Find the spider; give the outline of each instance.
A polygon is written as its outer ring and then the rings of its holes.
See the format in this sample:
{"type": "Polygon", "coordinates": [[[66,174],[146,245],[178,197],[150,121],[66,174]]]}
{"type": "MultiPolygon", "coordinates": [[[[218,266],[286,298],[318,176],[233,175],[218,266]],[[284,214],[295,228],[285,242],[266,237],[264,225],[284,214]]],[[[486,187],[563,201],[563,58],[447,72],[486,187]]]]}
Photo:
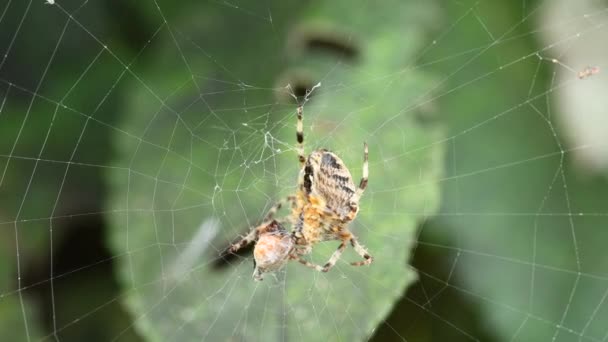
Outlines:
{"type": "Polygon", "coordinates": [[[349,170],[337,155],[325,149],[319,149],[304,157],[303,108],[300,104],[297,109],[297,121],[296,132],[298,159],[300,166],[297,192],[276,203],[268,212],[263,222],[238,241],[229,247],[228,252],[233,253],[255,241],[253,279],[259,281],[263,279],[263,274],[278,271],[290,260],[296,260],[308,267],[321,272],[328,272],[336,263],[349,243],[364,260],[350,263],[355,266],[370,265],[374,259],[359,242],[357,238],[348,228],[348,224],[355,219],[359,210],[359,201],[368,183],[368,146],[364,142],[364,156],[362,177],[356,189],[349,170]],[[341,243],[324,266],[313,264],[302,257],[310,253],[317,243],[336,239],[341,243]],[[291,215],[282,219],[274,219],[275,215],[285,203],[291,204],[291,215]],[[292,231],[288,232],[283,225],[288,220],[292,225],[292,231]]]}

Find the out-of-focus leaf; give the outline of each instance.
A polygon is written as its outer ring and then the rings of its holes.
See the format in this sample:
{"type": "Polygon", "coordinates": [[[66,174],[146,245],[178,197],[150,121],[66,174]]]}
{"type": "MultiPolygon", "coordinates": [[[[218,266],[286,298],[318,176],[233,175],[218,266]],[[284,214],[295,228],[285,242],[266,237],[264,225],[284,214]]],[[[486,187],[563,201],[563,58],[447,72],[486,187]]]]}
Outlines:
{"type": "MultiPolygon", "coordinates": [[[[438,202],[437,179],[441,176],[442,145],[433,143],[442,139],[442,131],[433,117],[432,108],[419,105],[433,80],[410,64],[424,47],[425,36],[436,19],[436,9],[429,3],[394,1],[379,8],[372,3],[339,1],[307,7],[299,3],[265,3],[259,8],[235,8],[214,3],[180,15],[167,17],[168,23],[153,44],[160,53],[140,77],[146,86],[135,82],[116,147],[120,155],[109,176],[113,183],[112,198],[107,205],[113,210],[111,243],[116,254],[127,303],[134,316],[136,329],[152,340],[314,340],[359,339],[370,335],[416,276],[407,264],[417,221],[435,210],[438,202]],[[249,257],[237,259],[220,271],[212,267],[223,247],[259,221],[276,200],[295,191],[298,165],[295,149],[295,109],[286,87],[289,83],[294,92],[321,82],[304,108],[306,151],[324,147],[338,152],[358,180],[361,173],[363,140],[370,144],[370,186],[363,199],[361,211],[352,229],[375,257],[373,266],[357,269],[344,262],[358,258],[350,248],[333,271],[322,275],[297,264],[288,264],[286,271],[257,284],[251,279],[252,263],[249,257]],[[191,262],[191,256],[206,248],[202,256],[191,262]],[[191,263],[175,264],[186,258],[191,263]]],[[[338,244],[323,243],[312,254],[312,261],[323,264],[338,244]]]]}
{"type": "MultiPolygon", "coordinates": [[[[585,146],[569,146],[563,141],[555,115],[559,108],[548,106],[553,100],[552,91],[565,83],[551,83],[551,70],[557,65],[551,62],[553,56],[534,40],[534,16],[525,17],[536,9],[537,4],[529,3],[522,22],[521,4],[512,2],[476,4],[472,1],[458,4],[450,3],[446,11],[455,15],[451,22],[459,21],[428,56],[430,60],[452,56],[436,64],[438,72],[453,73],[444,86],[452,90],[440,98],[441,108],[449,108],[450,138],[448,174],[443,186],[443,203],[439,215],[425,226],[423,235],[429,238],[421,243],[431,249],[452,251],[454,272],[449,279],[436,279],[447,295],[457,292],[478,303],[487,320],[487,328],[502,340],[528,341],[605,340],[607,320],[606,299],[608,259],[605,246],[608,236],[606,221],[608,185],[604,180],[585,178],[573,164],[571,151],[585,146]]],[[[445,325],[447,329],[467,340],[466,328],[445,325]]],[[[448,322],[462,314],[460,310],[442,312],[442,319],[448,322]]],[[[573,72],[569,80],[560,80],[573,86],[580,81],[573,72]]],[[[584,13],[571,13],[582,17],[584,13]]],[[[440,294],[436,301],[444,300],[440,294]]]]}
{"type": "MultiPolygon", "coordinates": [[[[58,8],[46,5],[42,2],[11,2],[4,6],[0,28],[0,49],[4,50],[0,72],[0,258],[0,334],[3,340],[18,341],[38,339],[52,332],[44,331],[54,319],[57,330],[96,308],[90,305],[98,296],[72,297],[76,304],[70,310],[62,311],[62,297],[52,292],[50,284],[54,283],[56,292],[69,287],[69,282],[61,281],[57,269],[51,272],[50,248],[57,253],[67,226],[73,221],[65,216],[101,212],[103,165],[108,165],[110,129],[114,116],[120,84],[117,80],[124,68],[86,32],[58,8]],[[55,300],[56,310],[51,309],[51,297],[55,300]]],[[[75,13],[74,3],[63,3],[63,8],[84,23],[98,38],[105,39],[106,24],[100,21],[99,4],[88,4],[75,13]]],[[[112,45],[112,52],[122,55],[123,48],[115,41],[112,45]]],[[[86,323],[79,326],[84,332],[88,328],[86,323]]],[[[103,317],[97,315],[97,322],[103,322],[103,317]]],[[[97,270],[96,266],[90,266],[89,271],[97,270]]]]}

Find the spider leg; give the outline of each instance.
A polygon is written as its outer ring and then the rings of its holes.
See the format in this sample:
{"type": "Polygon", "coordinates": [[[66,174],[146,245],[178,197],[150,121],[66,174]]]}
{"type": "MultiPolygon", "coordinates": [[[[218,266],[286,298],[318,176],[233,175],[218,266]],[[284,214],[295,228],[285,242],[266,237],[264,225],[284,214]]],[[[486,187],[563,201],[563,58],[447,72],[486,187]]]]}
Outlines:
{"type": "Polygon", "coordinates": [[[314,269],[320,272],[325,272],[323,267],[319,265],[314,264],[306,260],[305,260],[298,256],[293,256],[292,258],[297,260],[299,262],[307,267],[314,269]]]}
{"type": "MultiPolygon", "coordinates": [[[[251,229],[249,233],[241,238],[238,242],[234,243],[228,248],[227,253],[234,253],[246,246],[257,240],[260,234],[271,231],[271,230],[282,229],[281,225],[286,219],[271,219],[274,214],[282,204],[282,202],[278,202],[271,210],[267,216],[271,218],[266,220],[259,225],[252,229],[251,229]],[[274,212],[272,211],[274,208],[278,208],[274,212]]],[[[291,196],[286,198],[289,200],[291,196]]]]}
{"type": "Polygon", "coordinates": [[[253,242],[258,238],[260,230],[268,225],[268,222],[264,222],[264,223],[251,230],[248,234],[243,237],[237,242],[233,244],[228,248],[228,252],[230,253],[234,253],[253,242]]]}
{"type": "Polygon", "coordinates": [[[317,265],[305,260],[298,256],[293,257],[299,262],[304,265],[308,267],[316,270],[320,272],[328,272],[336,263],[339,259],[346,247],[346,241],[349,240],[344,240],[339,246],[337,250],[334,252],[328,261],[324,266],[317,265]]]}
{"type": "Polygon", "coordinates": [[[358,211],[358,203],[366,188],[368,183],[369,170],[368,161],[368,147],[367,143],[364,143],[364,160],[362,170],[362,177],[359,186],[353,195],[350,200],[351,209],[351,213],[348,215],[350,220],[354,219],[358,211]]]}
{"type": "Polygon", "coordinates": [[[269,221],[273,219],[275,214],[280,210],[285,203],[289,203],[294,204],[296,200],[295,196],[287,196],[287,197],[277,202],[268,212],[264,220],[265,221],[269,221]]]}
{"type": "Polygon", "coordinates": [[[364,143],[364,159],[362,171],[362,177],[360,181],[359,187],[356,194],[357,198],[360,198],[367,186],[368,182],[369,171],[368,160],[368,147],[367,143],[364,143]]]}
{"type": "Polygon", "coordinates": [[[336,263],[339,259],[346,248],[346,241],[348,240],[343,240],[337,249],[332,255],[328,261],[323,267],[322,271],[325,272],[329,271],[336,263]]]}
{"type": "Polygon", "coordinates": [[[303,141],[304,143],[303,124],[303,106],[300,104],[297,109],[297,118],[296,135],[298,146],[297,144],[298,159],[300,164],[300,168],[304,167],[305,161],[304,150],[303,141]]]}
{"type": "Polygon", "coordinates": [[[356,252],[361,256],[364,260],[356,262],[352,262],[351,265],[356,266],[370,265],[373,261],[373,258],[369,253],[365,247],[364,247],[360,244],[355,236],[352,236],[350,240],[351,244],[356,252]]]}
{"type": "MultiPolygon", "coordinates": [[[[343,240],[336,251],[332,255],[328,261],[324,266],[317,265],[303,259],[298,256],[294,257],[299,262],[304,265],[308,267],[316,270],[320,272],[328,272],[336,263],[340,258],[346,247],[346,242],[350,240],[343,240]]],[[[354,236],[350,238],[351,244],[355,250],[364,260],[356,262],[352,262],[351,265],[356,266],[370,265],[373,261],[373,258],[365,248],[357,240],[354,236]]]]}

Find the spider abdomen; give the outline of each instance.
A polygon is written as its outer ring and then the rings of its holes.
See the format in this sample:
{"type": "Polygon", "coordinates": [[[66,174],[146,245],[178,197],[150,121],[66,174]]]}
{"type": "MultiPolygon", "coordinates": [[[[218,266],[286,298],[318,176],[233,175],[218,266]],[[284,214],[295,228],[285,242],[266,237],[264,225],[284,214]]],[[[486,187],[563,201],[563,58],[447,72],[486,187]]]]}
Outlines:
{"type": "Polygon", "coordinates": [[[311,181],[309,193],[322,197],[324,199],[327,209],[341,215],[347,215],[351,210],[350,204],[356,188],[349,170],[341,159],[335,154],[326,150],[317,150],[310,155],[306,166],[310,168],[310,175],[311,181]]]}

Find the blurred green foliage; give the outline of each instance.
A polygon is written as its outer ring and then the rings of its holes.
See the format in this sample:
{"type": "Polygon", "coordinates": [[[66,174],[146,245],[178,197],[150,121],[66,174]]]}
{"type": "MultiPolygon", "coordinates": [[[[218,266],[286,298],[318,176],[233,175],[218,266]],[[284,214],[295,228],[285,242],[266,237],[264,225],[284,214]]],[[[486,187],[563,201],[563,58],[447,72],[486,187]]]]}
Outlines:
{"type": "MultiPolygon", "coordinates": [[[[572,160],[572,148],[563,139],[558,115],[559,109],[552,105],[552,89],[560,85],[552,83],[554,66],[531,52],[540,50],[535,36],[530,34],[535,28],[533,19],[520,21],[522,17],[539,15],[539,3],[530,2],[525,13],[516,2],[482,3],[477,6],[472,2],[445,5],[447,14],[474,7],[474,14],[463,19],[426,57],[428,61],[444,59],[432,69],[446,76],[445,89],[454,90],[440,97],[439,102],[449,127],[446,162],[446,177],[442,184],[442,206],[436,218],[422,227],[421,248],[428,253],[445,256],[453,268],[453,276],[437,276],[431,271],[421,271],[422,282],[442,287],[448,283],[443,295],[436,299],[433,308],[439,308],[444,297],[460,296],[482,311],[486,327],[498,340],[527,341],[567,341],[604,338],[608,313],[602,304],[606,294],[605,270],[608,266],[608,259],[601,242],[608,239],[604,218],[594,214],[608,212],[608,184],[604,178],[590,178],[572,160]],[[460,56],[457,51],[469,51],[460,56]],[[483,20],[487,30],[478,21],[483,20]]],[[[459,312],[449,312],[444,317],[448,322],[459,322],[459,312]]],[[[458,327],[467,332],[467,326],[459,323],[458,327]]],[[[465,337],[462,333],[452,329],[452,333],[465,337]]]]}
{"type": "MultiPolygon", "coordinates": [[[[58,337],[62,340],[129,340],[204,339],[360,339],[375,334],[377,340],[572,340],[604,338],[608,311],[603,304],[606,294],[605,217],[591,214],[608,212],[605,179],[585,178],[571,160],[551,99],[553,66],[533,55],[542,49],[534,35],[538,2],[465,2],[395,2],[354,6],[350,1],[230,3],[189,1],[148,3],[139,1],[61,2],[62,10],[42,3],[12,2],[0,23],[0,46],[5,50],[19,26],[19,33],[1,70],[0,173],[5,171],[0,186],[0,336],[11,341],[25,340],[24,318],[32,339],[58,337]],[[240,257],[221,267],[211,267],[223,246],[258,222],[274,201],[295,190],[297,167],[294,146],[295,107],[289,92],[299,93],[322,81],[305,107],[306,150],[323,147],[336,151],[359,178],[363,140],[370,144],[370,186],[353,230],[376,258],[374,266],[357,270],[343,264],[323,276],[290,264],[285,273],[256,285],[251,279],[251,259],[240,257]],[[187,249],[201,224],[218,218],[220,229],[203,255],[184,271],[174,261],[187,249]],[[413,251],[417,274],[405,265],[413,251]],[[407,286],[420,279],[401,300],[407,286]],[[17,260],[21,268],[21,283],[17,279],[17,260]]],[[[326,243],[311,258],[322,264],[336,246],[326,243]]]]}
{"type": "MultiPolygon", "coordinates": [[[[290,20],[274,21],[272,26],[260,25],[256,16],[246,17],[230,8],[204,5],[171,18],[170,32],[163,32],[154,49],[162,51],[140,76],[155,87],[154,94],[136,83],[129,97],[132,101],[122,127],[134,136],[118,135],[119,167],[112,172],[113,192],[110,207],[124,210],[114,214],[112,242],[116,254],[130,253],[128,258],[120,258],[119,269],[123,284],[129,291],[126,299],[139,331],[150,340],[236,339],[259,340],[304,339],[311,340],[361,339],[369,336],[416,276],[405,264],[415,237],[416,222],[438,206],[437,180],[441,173],[441,146],[432,144],[443,136],[439,125],[431,119],[431,110],[407,109],[414,100],[429,90],[432,80],[427,74],[405,67],[419,52],[437,13],[433,7],[392,2],[393,14],[369,15],[375,6],[350,6],[346,1],[308,7],[294,4],[270,10],[274,18],[289,18],[291,13],[299,13],[290,20]],[[369,141],[372,172],[370,190],[353,230],[379,261],[372,267],[357,269],[341,263],[327,275],[315,273],[298,264],[290,264],[279,282],[269,275],[261,285],[251,280],[251,258],[236,260],[220,271],[213,267],[221,249],[261,219],[274,201],[294,192],[299,165],[295,151],[295,107],[290,91],[298,95],[318,82],[323,82],[304,107],[306,150],[325,147],[336,151],[348,164],[356,179],[361,173],[363,141],[369,141]],[[185,266],[175,264],[196,235],[202,221],[218,218],[220,230],[202,259],[185,266]],[[395,211],[390,215],[373,215],[390,207],[395,211]],[[406,151],[423,146],[417,153],[406,151]],[[407,189],[394,191],[396,184],[407,189]],[[168,71],[166,65],[180,66],[168,71]],[[165,100],[160,106],[157,96],[165,100]]],[[[315,263],[324,263],[338,244],[326,243],[311,255],[315,263]]],[[[268,7],[266,3],[247,9],[257,14],[268,7]]],[[[350,249],[343,258],[357,258],[350,249]]]]}
{"type": "MultiPolygon", "coordinates": [[[[76,340],[88,335],[100,341],[110,339],[108,326],[89,324],[73,326],[74,321],[116,296],[117,287],[99,265],[100,255],[84,258],[80,250],[95,250],[96,241],[87,239],[66,242],[75,230],[84,236],[95,236],[101,217],[97,215],[102,209],[105,190],[103,171],[110,161],[110,128],[121,106],[121,84],[117,80],[121,70],[108,54],[59,9],[47,6],[42,3],[10,2],[3,7],[0,44],[6,56],[2,61],[2,109],[0,113],[0,255],[2,262],[0,270],[0,336],[7,341],[37,340],[46,336],[51,338],[53,330],[71,326],[56,335],[63,339],[76,340]],[[78,273],[65,276],[81,268],[78,273]]],[[[83,12],[68,3],[63,3],[64,9],[73,13],[75,18],[94,27],[94,34],[103,36],[110,32],[104,6],[98,3],[90,3],[83,12]]],[[[114,53],[128,55],[128,51],[117,41],[112,47],[114,53]]],[[[110,315],[117,317],[117,304],[105,306],[115,310],[110,315]]],[[[122,330],[127,325],[123,323],[114,326],[122,330]]]]}

